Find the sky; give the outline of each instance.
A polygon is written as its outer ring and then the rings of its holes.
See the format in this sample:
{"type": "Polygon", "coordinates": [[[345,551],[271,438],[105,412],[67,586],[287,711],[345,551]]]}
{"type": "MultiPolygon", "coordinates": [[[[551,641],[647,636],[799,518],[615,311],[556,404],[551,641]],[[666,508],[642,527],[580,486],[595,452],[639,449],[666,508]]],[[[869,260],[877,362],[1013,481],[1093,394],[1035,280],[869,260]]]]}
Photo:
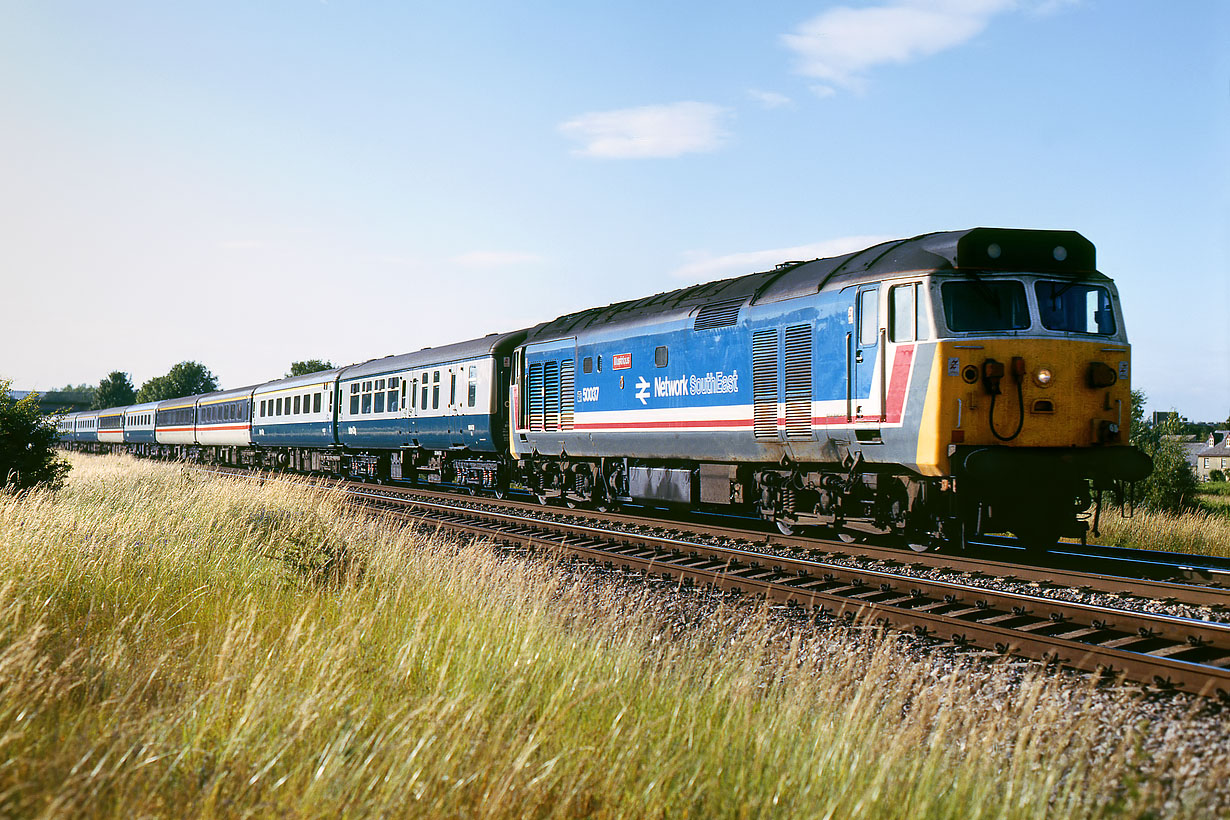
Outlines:
{"type": "Polygon", "coordinates": [[[1225,420],[1230,412],[1230,5],[1220,0],[893,0],[813,2],[374,2],[0,0],[0,375],[19,389],[49,389],[126,371],[137,386],[183,360],[201,361],[229,388],[276,379],[302,358],[348,363],[533,325],[567,312],[934,231],[988,226],[1079,230],[1097,246],[1098,268],[1117,281],[1134,354],[1133,385],[1149,394],[1149,410],[1176,410],[1192,420],[1225,420]]]}

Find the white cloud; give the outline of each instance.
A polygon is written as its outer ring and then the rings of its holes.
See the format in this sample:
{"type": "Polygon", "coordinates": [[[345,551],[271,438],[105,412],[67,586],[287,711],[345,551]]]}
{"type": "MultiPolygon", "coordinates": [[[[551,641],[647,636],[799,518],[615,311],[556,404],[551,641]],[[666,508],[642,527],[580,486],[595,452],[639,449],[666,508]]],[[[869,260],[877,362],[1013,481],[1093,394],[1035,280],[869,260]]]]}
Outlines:
{"type": "Polygon", "coordinates": [[[472,251],[452,257],[450,261],[461,266],[473,268],[493,268],[541,262],[544,258],[538,254],[514,251],[472,251]]]}
{"type": "Polygon", "coordinates": [[[600,158],[659,158],[676,157],[686,153],[709,152],[719,148],[727,135],[721,128],[721,121],[730,113],[728,109],[712,104],[686,101],[677,103],[584,114],[558,126],[562,134],[583,144],[573,152],[579,155],[600,158]]]}
{"type": "Polygon", "coordinates": [[[770,269],[780,263],[790,261],[803,261],[840,255],[864,249],[889,240],[894,237],[871,235],[838,238],[805,245],[736,253],[716,257],[702,252],[688,253],[689,262],[670,272],[671,277],[692,282],[710,281],[770,269]]]}
{"type": "MultiPolygon", "coordinates": [[[[896,0],[879,6],[856,8],[842,6],[833,8],[799,25],[793,33],[782,35],[782,42],[799,56],[798,73],[841,87],[859,89],[867,71],[882,64],[903,64],[933,55],[966,42],[982,32],[994,16],[1018,7],[1016,0],[896,0]]],[[[821,86],[812,90],[820,93],[829,86],[821,86]]]]}
{"type": "Polygon", "coordinates": [[[787,96],[780,93],[755,89],[749,89],[747,93],[749,97],[755,100],[767,109],[774,109],[792,105],[793,101],[787,96]]]}

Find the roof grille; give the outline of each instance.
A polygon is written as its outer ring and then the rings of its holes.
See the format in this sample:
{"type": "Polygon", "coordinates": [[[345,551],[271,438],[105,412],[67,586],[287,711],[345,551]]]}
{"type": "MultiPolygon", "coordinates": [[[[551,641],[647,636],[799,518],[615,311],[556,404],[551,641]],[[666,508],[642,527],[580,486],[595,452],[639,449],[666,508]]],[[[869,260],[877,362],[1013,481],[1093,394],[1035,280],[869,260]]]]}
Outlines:
{"type": "Polygon", "coordinates": [[[701,307],[697,314],[694,327],[695,330],[704,330],[732,326],[736,323],[742,300],[735,300],[710,304],[701,307]]]}

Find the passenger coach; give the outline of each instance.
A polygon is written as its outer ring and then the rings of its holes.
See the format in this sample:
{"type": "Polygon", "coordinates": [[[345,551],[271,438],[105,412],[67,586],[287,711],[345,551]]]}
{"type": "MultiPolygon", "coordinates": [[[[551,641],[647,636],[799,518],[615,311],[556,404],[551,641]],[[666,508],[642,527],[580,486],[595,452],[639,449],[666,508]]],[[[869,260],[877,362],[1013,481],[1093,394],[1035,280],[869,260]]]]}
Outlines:
{"type": "Polygon", "coordinates": [[[507,486],[507,402],[512,350],[526,336],[523,330],[371,361],[344,369],[339,377],[339,441],[347,451],[351,474],[398,479],[414,478],[430,483],[445,482],[501,491],[507,486]]]}

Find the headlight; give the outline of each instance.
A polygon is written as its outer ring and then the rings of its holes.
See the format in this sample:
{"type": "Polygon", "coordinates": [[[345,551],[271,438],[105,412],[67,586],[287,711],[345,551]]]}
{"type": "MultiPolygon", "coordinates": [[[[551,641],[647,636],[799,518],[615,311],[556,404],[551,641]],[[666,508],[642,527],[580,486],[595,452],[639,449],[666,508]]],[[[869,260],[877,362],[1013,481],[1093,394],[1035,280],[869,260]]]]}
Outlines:
{"type": "Polygon", "coordinates": [[[1041,368],[1035,372],[1033,379],[1036,385],[1042,388],[1047,388],[1051,385],[1053,378],[1052,372],[1046,368],[1041,368]]]}

